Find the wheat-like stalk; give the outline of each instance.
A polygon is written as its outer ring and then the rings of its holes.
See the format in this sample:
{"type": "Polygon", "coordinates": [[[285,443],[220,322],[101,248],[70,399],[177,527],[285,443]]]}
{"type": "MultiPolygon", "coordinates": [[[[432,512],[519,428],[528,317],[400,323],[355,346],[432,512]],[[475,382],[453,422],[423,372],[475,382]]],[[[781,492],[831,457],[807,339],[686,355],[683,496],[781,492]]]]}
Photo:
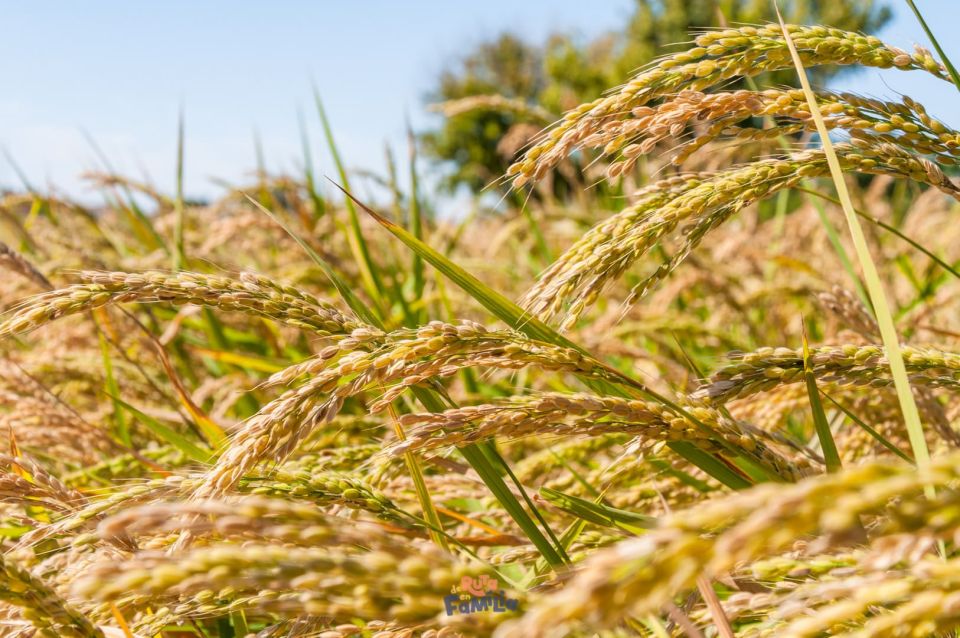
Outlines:
{"type": "Polygon", "coordinates": [[[357,545],[372,547],[390,544],[390,537],[377,523],[356,521],[345,527],[342,519],[320,512],[315,503],[262,496],[246,496],[228,500],[148,502],[142,505],[127,508],[101,521],[97,528],[97,536],[107,540],[130,536],[134,537],[154,535],[189,529],[192,533],[213,538],[257,538],[262,540],[281,539],[286,543],[308,547],[312,546],[357,545]]]}
{"type": "Polygon", "coordinates": [[[370,407],[371,412],[383,411],[408,388],[436,378],[449,377],[466,368],[485,367],[513,370],[534,366],[544,370],[576,373],[609,380],[613,378],[606,370],[576,350],[535,341],[513,331],[489,331],[478,324],[466,322],[457,325],[433,322],[416,330],[402,329],[386,335],[367,329],[354,330],[350,341],[332,346],[313,359],[286,369],[271,378],[270,385],[286,384],[306,375],[309,381],[288,391],[264,407],[248,421],[209,474],[203,495],[221,493],[237,483],[244,474],[265,460],[277,461],[286,458],[313,429],[333,418],[347,399],[371,388],[388,387],[370,407]]]}
{"type": "Polygon", "coordinates": [[[0,268],[14,272],[31,281],[41,288],[46,289],[50,289],[54,287],[49,280],[32,264],[22,255],[11,248],[4,243],[0,241],[0,268]]]}
{"type": "Polygon", "coordinates": [[[453,117],[476,110],[484,110],[509,113],[513,113],[543,123],[551,121],[555,116],[545,109],[535,104],[530,104],[525,101],[500,95],[492,94],[488,95],[476,95],[442,102],[430,105],[430,109],[440,113],[445,117],[453,117]]]}
{"type": "MultiPolygon", "coordinates": [[[[614,93],[574,109],[546,135],[546,139],[533,147],[508,172],[518,187],[530,179],[538,179],[610,122],[629,117],[639,107],[641,116],[647,113],[641,108],[653,101],[687,89],[701,91],[738,76],[751,77],[764,72],[793,67],[780,25],[771,24],[759,27],[746,27],[704,33],[695,39],[693,48],[665,58],[643,71],[614,93]]],[[[912,54],[885,44],[877,38],[830,28],[789,25],[789,31],[805,66],[856,64],[875,67],[924,70],[946,80],[946,72],[927,50],[919,49],[912,54]]]]}
{"type": "MultiPolygon", "coordinates": [[[[676,140],[690,127],[694,127],[692,139],[670,150],[672,163],[680,165],[697,151],[717,139],[730,138],[739,142],[769,140],[806,130],[815,130],[804,94],[799,90],[768,89],[763,91],[746,91],[707,93],[685,90],[658,106],[635,110],[631,119],[614,121],[584,141],[584,147],[601,149],[602,155],[620,157],[608,167],[608,177],[614,177],[631,172],[639,158],[651,152],[659,142],[676,140]],[[780,125],[764,128],[739,127],[739,123],[754,117],[775,118],[780,125]]],[[[906,96],[901,102],[887,102],[847,93],[819,92],[816,98],[828,129],[846,131],[860,144],[867,148],[872,145],[888,143],[922,155],[933,155],[941,165],[954,164],[959,152],[960,134],[928,115],[924,106],[906,96]]]]}
{"type": "Polygon", "coordinates": [[[309,330],[321,335],[343,334],[360,325],[329,304],[295,288],[278,284],[267,278],[250,273],[243,273],[238,280],[195,273],[182,272],[173,274],[157,271],[137,273],[86,271],[77,275],[85,282],[36,296],[23,303],[14,314],[0,325],[0,337],[29,331],[62,317],[113,304],[159,302],[205,306],[259,316],[309,330]]]}
{"type": "MultiPolygon", "coordinates": [[[[804,179],[827,174],[829,170],[823,151],[809,150],[781,159],[760,161],[712,176],[694,175],[671,180],[643,191],[635,204],[595,226],[548,268],[523,299],[524,306],[534,314],[547,318],[563,315],[562,327],[570,328],[587,308],[597,300],[609,284],[684,224],[682,244],[675,254],[633,289],[627,303],[634,303],[678,266],[708,233],[748,205],[796,185],[804,179]]],[[[838,145],[837,151],[846,170],[901,176],[931,184],[957,197],[960,191],[935,164],[891,144],[881,144],[864,150],[851,145],[838,145]]]]}
{"type": "Polygon", "coordinates": [[[399,455],[407,452],[429,450],[452,445],[458,446],[493,438],[508,440],[524,436],[633,434],[646,446],[656,442],[685,441],[711,453],[720,453],[726,450],[723,442],[782,476],[800,477],[806,472],[805,464],[787,460],[748,430],[731,420],[705,406],[691,402],[684,406],[694,421],[656,402],[580,394],[548,394],[516,398],[496,404],[465,407],[444,412],[407,415],[401,418],[401,424],[408,430],[406,439],[396,443],[386,450],[390,455],[399,455]]]}
{"type": "Polygon", "coordinates": [[[0,599],[19,608],[21,616],[33,624],[39,636],[46,638],[103,638],[103,632],[88,619],[69,604],[58,593],[42,580],[34,575],[27,569],[6,557],[0,555],[0,599]]]}
{"type": "MultiPolygon", "coordinates": [[[[741,353],[730,355],[735,362],[715,372],[709,383],[697,391],[696,396],[719,403],[769,390],[784,384],[803,381],[803,354],[800,349],[781,348],[765,348],[749,353],[741,353]]],[[[819,380],[829,384],[873,387],[890,386],[889,364],[880,345],[849,346],[827,346],[811,350],[810,359],[814,374],[819,380]]],[[[958,383],[957,372],[960,368],[960,355],[927,348],[908,347],[903,348],[903,357],[912,382],[928,386],[956,388],[958,383]]]]}
{"type": "Polygon", "coordinates": [[[38,463],[30,458],[0,454],[0,468],[6,466],[10,469],[0,469],[0,499],[7,502],[13,501],[28,505],[40,504],[45,507],[58,510],[72,510],[85,498],[81,493],[63,483],[60,479],[38,463]]]}
{"type": "Polygon", "coordinates": [[[223,544],[193,548],[175,556],[155,551],[143,551],[127,561],[106,561],[95,564],[75,582],[73,589],[77,595],[124,605],[158,597],[175,601],[198,595],[197,602],[204,601],[203,592],[210,592],[207,597],[233,599],[239,607],[256,612],[288,613],[295,610],[313,616],[325,616],[345,621],[359,614],[381,613],[403,622],[433,619],[443,608],[442,598],[461,577],[476,572],[469,567],[453,564],[446,557],[421,548],[416,550],[395,541],[372,551],[348,552],[329,547],[309,547],[259,543],[223,544]],[[357,587],[366,582],[370,587],[364,592],[357,587]],[[385,574],[393,575],[388,583],[381,577],[385,574]]]}
{"type": "Polygon", "coordinates": [[[956,495],[919,507],[909,499],[920,496],[928,486],[946,486],[957,480],[956,454],[935,459],[927,471],[919,472],[909,465],[872,464],[837,474],[806,480],[792,487],[762,486],[745,493],[696,507],[662,521],[660,527],[646,536],[627,541],[593,555],[566,588],[537,602],[518,624],[503,628],[502,636],[545,636],[560,623],[588,622],[606,625],[621,618],[624,613],[642,613],[656,610],[678,592],[693,586],[697,577],[703,573],[719,575],[745,562],[772,554],[809,535],[820,533],[827,543],[848,544],[861,530],[860,516],[884,510],[895,496],[904,499],[912,516],[899,518],[899,524],[886,527],[886,533],[925,528],[931,520],[941,533],[955,530],[960,521],[953,512],[956,495]]]}

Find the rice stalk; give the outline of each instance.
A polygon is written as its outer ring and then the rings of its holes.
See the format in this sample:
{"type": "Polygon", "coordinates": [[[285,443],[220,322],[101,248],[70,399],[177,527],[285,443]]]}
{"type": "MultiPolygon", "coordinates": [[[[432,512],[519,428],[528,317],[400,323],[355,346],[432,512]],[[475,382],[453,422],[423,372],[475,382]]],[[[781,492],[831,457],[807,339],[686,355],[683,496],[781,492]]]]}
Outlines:
{"type": "Polygon", "coordinates": [[[493,438],[504,440],[533,435],[548,436],[570,435],[593,436],[608,434],[632,434],[645,444],[668,441],[685,441],[714,454],[726,452],[723,441],[762,465],[773,467],[775,473],[796,477],[802,476],[805,470],[802,462],[788,461],[749,431],[708,408],[691,403],[685,406],[697,421],[683,418],[655,401],[627,400],[616,397],[581,394],[545,394],[516,398],[496,404],[464,407],[437,414],[430,413],[406,415],[400,420],[410,428],[407,439],[398,442],[385,451],[394,455],[409,451],[424,451],[454,445],[458,446],[493,438]]]}
{"type": "MultiPolygon", "coordinates": [[[[819,149],[796,153],[786,158],[759,161],[712,176],[695,175],[678,177],[657,183],[640,192],[636,203],[595,226],[546,270],[523,298],[522,305],[534,315],[546,319],[562,316],[561,328],[571,329],[585,310],[597,301],[609,285],[683,224],[681,249],[633,289],[625,304],[635,303],[676,268],[709,233],[746,206],[795,186],[805,179],[826,174],[830,171],[827,154],[819,149]]],[[[865,173],[897,175],[927,183],[958,197],[960,191],[936,165],[890,144],[883,144],[863,150],[851,145],[837,145],[842,168],[865,173]]]]}
{"type": "MultiPolygon", "coordinates": [[[[662,59],[640,73],[618,91],[572,110],[546,135],[546,139],[531,148],[520,161],[511,166],[508,172],[518,187],[530,180],[540,179],[553,167],[606,125],[623,118],[652,101],[687,89],[702,91],[733,77],[752,77],[764,72],[790,68],[794,65],[780,26],[775,23],[758,27],[749,26],[703,33],[694,39],[694,48],[662,59]]],[[[929,53],[919,48],[912,54],[885,44],[877,38],[830,28],[789,25],[787,29],[794,42],[804,66],[856,64],[871,67],[926,71],[941,79],[947,79],[947,72],[929,53]]]]}
{"type": "Polygon", "coordinates": [[[304,376],[310,377],[306,383],[285,393],[267,405],[246,424],[212,469],[204,488],[207,494],[222,493],[237,482],[241,476],[263,461],[283,459],[315,428],[336,416],[345,400],[371,387],[387,387],[380,397],[369,406],[372,413],[384,410],[407,389],[435,378],[451,377],[464,368],[485,367],[512,370],[533,366],[547,370],[578,373],[602,379],[609,378],[610,374],[577,351],[534,341],[519,334],[507,331],[489,331],[476,323],[466,322],[457,325],[432,322],[416,330],[401,329],[387,334],[368,328],[355,329],[349,338],[324,350],[319,356],[288,368],[270,378],[269,385],[287,385],[304,376]]]}
{"type": "Polygon", "coordinates": [[[20,254],[12,249],[4,243],[0,241],[0,268],[14,272],[31,281],[43,289],[50,289],[54,287],[49,280],[34,266],[24,257],[20,254]]]}
{"type": "Polygon", "coordinates": [[[887,526],[883,533],[889,534],[923,528],[931,521],[939,533],[948,534],[960,523],[949,504],[957,498],[954,490],[938,492],[938,501],[919,508],[910,499],[923,495],[929,486],[943,487],[956,480],[956,454],[934,459],[926,469],[920,471],[909,465],[873,464],[805,480],[793,486],[762,485],[742,493],[695,507],[661,520],[657,531],[619,544],[592,556],[565,589],[542,598],[518,623],[505,626],[498,636],[548,636],[552,627],[589,623],[593,626],[607,626],[627,613],[636,614],[655,611],[675,594],[694,585],[698,575],[716,576],[727,572],[736,565],[770,555],[813,533],[824,539],[822,546],[848,544],[860,527],[860,516],[884,510],[894,497],[902,499],[911,515],[887,526]]]}
{"type": "MultiPolygon", "coordinates": [[[[734,362],[715,371],[709,382],[695,392],[694,396],[717,404],[771,390],[785,384],[803,382],[803,349],[779,348],[762,348],[751,353],[733,353],[729,355],[734,362]]],[[[819,382],[840,387],[886,387],[893,383],[889,370],[890,362],[882,345],[852,345],[828,346],[810,349],[811,372],[819,382]]],[[[922,385],[951,388],[957,387],[956,370],[960,368],[960,357],[956,353],[906,346],[902,350],[905,368],[912,382],[922,385]]]]}
{"type": "Polygon", "coordinates": [[[17,607],[21,615],[35,627],[38,635],[47,638],[103,638],[103,632],[88,619],[70,605],[52,588],[25,568],[5,556],[0,557],[0,599],[17,607]]]}
{"type": "Polygon", "coordinates": [[[157,271],[135,273],[84,271],[77,275],[84,282],[35,296],[22,303],[0,326],[0,337],[31,331],[61,317],[84,312],[105,306],[135,302],[142,303],[168,302],[177,305],[190,304],[255,315],[312,331],[323,336],[345,334],[359,325],[329,304],[297,289],[279,284],[265,277],[250,273],[242,273],[239,279],[184,272],[173,274],[157,271]]]}

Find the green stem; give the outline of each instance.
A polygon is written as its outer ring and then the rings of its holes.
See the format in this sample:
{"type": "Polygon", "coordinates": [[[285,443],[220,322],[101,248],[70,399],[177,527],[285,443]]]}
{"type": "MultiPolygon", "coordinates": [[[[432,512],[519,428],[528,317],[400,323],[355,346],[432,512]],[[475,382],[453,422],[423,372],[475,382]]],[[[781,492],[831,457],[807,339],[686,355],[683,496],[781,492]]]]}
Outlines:
{"type": "Polygon", "coordinates": [[[913,0],[906,0],[919,22],[941,59],[956,87],[960,90],[960,75],[941,47],[913,0]]]}

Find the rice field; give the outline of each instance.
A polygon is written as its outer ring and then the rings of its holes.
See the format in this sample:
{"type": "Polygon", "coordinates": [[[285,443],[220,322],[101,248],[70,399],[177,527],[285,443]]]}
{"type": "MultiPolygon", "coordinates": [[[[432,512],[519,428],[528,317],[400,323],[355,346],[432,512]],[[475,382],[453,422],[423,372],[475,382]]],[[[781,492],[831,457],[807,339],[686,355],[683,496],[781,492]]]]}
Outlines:
{"type": "MultiPolygon", "coordinates": [[[[960,624],[960,229],[960,133],[934,117],[954,105],[882,100],[808,85],[806,69],[836,65],[894,69],[960,85],[960,76],[941,55],[823,26],[768,24],[706,31],[545,130],[523,151],[500,183],[523,195],[524,207],[456,218],[434,217],[417,172],[388,179],[392,200],[369,202],[357,196],[322,108],[317,109],[339,170],[332,186],[312,173],[272,174],[263,169],[216,201],[202,204],[111,172],[87,175],[109,204],[96,208],[27,187],[0,200],[0,636],[159,638],[208,637],[542,638],[575,637],[953,636],[960,624]],[[574,176],[580,193],[559,200],[550,185],[555,175],[574,176]],[[801,88],[764,85],[765,73],[796,71],[801,88]]],[[[439,106],[447,114],[477,108],[536,108],[493,95],[439,106]]]]}

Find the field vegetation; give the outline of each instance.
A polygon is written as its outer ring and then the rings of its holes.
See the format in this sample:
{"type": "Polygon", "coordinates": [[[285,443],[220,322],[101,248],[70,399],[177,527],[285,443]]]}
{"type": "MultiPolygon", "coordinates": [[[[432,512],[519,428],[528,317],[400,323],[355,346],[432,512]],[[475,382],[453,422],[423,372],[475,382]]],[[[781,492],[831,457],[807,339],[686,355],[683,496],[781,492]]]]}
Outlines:
{"type": "MultiPolygon", "coordinates": [[[[257,172],[213,203],[193,202],[105,169],[87,176],[107,202],[93,209],[29,184],[0,201],[0,635],[14,637],[322,637],[791,636],[951,636],[960,624],[960,233],[959,133],[936,118],[955,104],[923,105],[907,96],[887,101],[816,86],[838,68],[893,68],[960,84],[950,61],[921,47],[909,50],[854,30],[772,22],[701,30],[683,47],[613,81],[514,152],[492,187],[508,210],[437,219],[414,160],[410,174],[384,177],[390,201],[360,201],[318,98],[316,111],[339,171],[329,184],[308,168],[299,176],[257,172]],[[463,588],[493,581],[506,609],[450,614],[449,597],[479,598],[463,588]]],[[[493,93],[457,97],[438,106],[451,117],[490,112],[541,114],[547,125],[556,106],[493,93]]]]}

